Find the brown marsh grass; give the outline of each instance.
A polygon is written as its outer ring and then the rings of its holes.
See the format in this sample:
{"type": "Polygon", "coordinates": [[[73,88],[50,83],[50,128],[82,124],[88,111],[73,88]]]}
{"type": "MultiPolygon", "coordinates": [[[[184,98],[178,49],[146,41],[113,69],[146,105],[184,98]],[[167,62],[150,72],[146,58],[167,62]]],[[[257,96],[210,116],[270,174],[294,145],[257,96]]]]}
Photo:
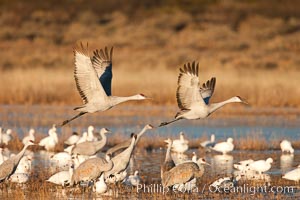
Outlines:
{"type": "MultiPolygon", "coordinates": [[[[88,8],[80,1],[74,1],[68,13],[64,12],[66,1],[58,5],[56,9],[52,9],[51,4],[31,0],[32,4],[17,3],[19,1],[5,2],[0,17],[1,28],[0,33],[1,48],[0,73],[0,104],[36,104],[77,105],[82,103],[76,90],[73,75],[73,57],[72,46],[79,41],[89,42],[91,49],[102,48],[106,45],[115,46],[114,59],[114,66],[113,93],[117,95],[128,95],[136,93],[143,93],[155,99],[143,104],[175,104],[176,83],[179,69],[185,62],[195,60],[200,62],[200,78],[202,83],[214,76],[217,77],[217,86],[213,101],[222,100],[234,95],[239,95],[248,99],[252,106],[259,107],[299,107],[300,84],[299,59],[300,40],[298,3],[292,1],[272,3],[272,13],[270,13],[270,4],[257,1],[193,1],[186,5],[180,1],[175,2],[168,1],[163,3],[151,2],[133,3],[132,7],[123,2],[124,6],[117,6],[121,2],[108,4],[88,8]]],[[[93,5],[97,5],[101,2],[89,2],[93,5]]]]}
{"type": "MultiPolygon", "coordinates": [[[[229,70],[217,69],[207,71],[200,78],[202,82],[213,76],[217,76],[217,83],[215,93],[212,101],[220,101],[236,95],[246,98],[253,107],[263,107],[298,106],[300,93],[299,84],[299,80],[300,72],[296,71],[267,71],[250,69],[239,72],[233,72],[229,70]],[[292,90],[294,95],[289,95],[292,90]]],[[[51,69],[40,68],[32,70],[28,69],[24,70],[19,69],[6,71],[1,72],[0,99],[3,104],[42,104],[79,105],[82,103],[75,86],[72,69],[51,70],[51,69]]],[[[176,100],[175,96],[176,90],[176,84],[178,73],[178,69],[172,70],[161,68],[155,68],[151,70],[131,70],[124,67],[114,69],[113,89],[113,93],[120,96],[131,95],[137,93],[143,93],[153,98],[152,101],[137,102],[144,105],[155,104],[176,104],[176,100]]]]}

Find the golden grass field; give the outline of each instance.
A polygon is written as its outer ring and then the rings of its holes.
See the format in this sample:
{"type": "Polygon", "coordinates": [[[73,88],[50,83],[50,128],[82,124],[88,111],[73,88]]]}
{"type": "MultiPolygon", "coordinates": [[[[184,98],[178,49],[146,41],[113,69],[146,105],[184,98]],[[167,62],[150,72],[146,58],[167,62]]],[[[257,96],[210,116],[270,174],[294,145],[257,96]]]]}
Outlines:
{"type": "Polygon", "coordinates": [[[176,83],[179,69],[185,62],[196,60],[200,62],[200,80],[204,82],[214,76],[217,77],[216,91],[212,101],[219,101],[235,95],[239,95],[247,99],[253,107],[300,107],[299,69],[300,61],[299,53],[300,47],[300,22],[298,14],[297,3],[288,0],[283,8],[280,2],[269,4],[265,2],[255,1],[251,3],[244,1],[210,1],[189,1],[189,6],[183,6],[179,1],[175,3],[149,4],[149,9],[144,1],[132,7],[119,9],[107,3],[107,10],[95,2],[93,9],[84,6],[80,9],[81,2],[76,0],[72,6],[64,2],[54,10],[50,4],[32,1],[31,6],[17,1],[7,2],[3,1],[0,18],[0,45],[1,49],[0,72],[0,104],[26,104],[79,105],[81,101],[76,89],[73,74],[73,56],[72,47],[80,41],[89,42],[91,51],[97,48],[102,48],[107,45],[115,47],[113,63],[113,94],[118,95],[129,95],[137,93],[143,93],[155,99],[148,104],[175,104],[176,83]],[[64,6],[70,6],[70,12],[64,12],[64,6]],[[132,9],[137,11],[129,14],[132,9]],[[274,12],[269,12],[270,6],[274,12]]]}

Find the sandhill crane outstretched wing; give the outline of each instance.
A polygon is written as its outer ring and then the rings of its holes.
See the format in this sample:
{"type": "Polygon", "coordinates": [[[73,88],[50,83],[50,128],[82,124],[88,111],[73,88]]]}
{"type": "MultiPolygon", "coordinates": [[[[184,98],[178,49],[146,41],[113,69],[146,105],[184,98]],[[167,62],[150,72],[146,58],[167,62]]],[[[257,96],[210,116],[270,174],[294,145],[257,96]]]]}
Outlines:
{"type": "Polygon", "coordinates": [[[200,93],[205,103],[208,105],[209,103],[210,98],[213,94],[216,82],[216,78],[214,77],[212,77],[210,81],[209,79],[205,84],[204,82],[201,88],[200,86],[200,93]]]}
{"type": "Polygon", "coordinates": [[[98,79],[98,74],[100,74],[100,71],[98,65],[96,70],[92,63],[90,56],[89,58],[88,46],[85,48],[81,42],[80,48],[79,46],[78,46],[74,48],[75,63],[74,78],[75,76],[76,85],[84,104],[87,104],[91,99],[96,97],[99,102],[104,101],[108,97],[107,96],[103,88],[98,79]]]}
{"type": "Polygon", "coordinates": [[[96,71],[100,82],[107,96],[111,96],[111,91],[112,71],[112,62],[113,46],[108,53],[108,47],[105,47],[105,49],[96,50],[94,51],[94,55],[92,58],[92,64],[96,71]]]}
{"type": "Polygon", "coordinates": [[[180,109],[185,110],[189,109],[192,105],[194,103],[203,103],[208,104],[209,100],[212,95],[214,91],[216,80],[215,76],[209,80],[200,87],[199,78],[198,76],[199,64],[194,61],[195,62],[191,63],[184,64],[183,68],[180,69],[180,73],[178,79],[178,86],[176,95],[177,99],[177,102],[180,109]]]}
{"type": "Polygon", "coordinates": [[[176,95],[178,107],[180,108],[180,111],[175,115],[175,119],[171,121],[166,122],[162,122],[158,127],[164,126],[179,120],[184,119],[194,120],[206,118],[212,113],[227,104],[237,102],[248,104],[245,100],[238,96],[232,97],[224,101],[216,103],[209,103],[210,98],[213,94],[216,82],[216,78],[214,77],[209,80],[201,86],[199,82],[198,75],[199,64],[195,62],[185,64],[180,70],[176,95]]]}

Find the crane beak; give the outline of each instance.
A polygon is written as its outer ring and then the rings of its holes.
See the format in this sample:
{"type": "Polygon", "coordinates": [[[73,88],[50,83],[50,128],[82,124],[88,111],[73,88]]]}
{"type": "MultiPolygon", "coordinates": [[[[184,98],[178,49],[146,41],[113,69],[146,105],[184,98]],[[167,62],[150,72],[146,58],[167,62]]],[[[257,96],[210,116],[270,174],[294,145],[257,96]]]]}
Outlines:
{"type": "Polygon", "coordinates": [[[241,101],[241,103],[243,103],[247,105],[249,105],[248,101],[246,99],[239,96],[238,97],[241,101]]]}
{"type": "Polygon", "coordinates": [[[148,100],[155,100],[151,97],[144,97],[148,100]]]}

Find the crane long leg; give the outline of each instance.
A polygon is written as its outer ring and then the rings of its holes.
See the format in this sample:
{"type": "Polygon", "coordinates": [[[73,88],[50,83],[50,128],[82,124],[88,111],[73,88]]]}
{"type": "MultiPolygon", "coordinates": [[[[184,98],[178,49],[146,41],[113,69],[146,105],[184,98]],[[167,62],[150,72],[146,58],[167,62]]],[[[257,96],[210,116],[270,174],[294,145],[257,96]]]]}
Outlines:
{"type": "Polygon", "coordinates": [[[176,121],[180,120],[182,118],[178,118],[171,121],[167,122],[163,122],[158,126],[160,127],[165,126],[176,121]]]}
{"type": "Polygon", "coordinates": [[[63,121],[61,125],[59,126],[64,126],[66,124],[79,117],[87,113],[88,112],[80,112],[79,114],[70,119],[63,121]]]}

